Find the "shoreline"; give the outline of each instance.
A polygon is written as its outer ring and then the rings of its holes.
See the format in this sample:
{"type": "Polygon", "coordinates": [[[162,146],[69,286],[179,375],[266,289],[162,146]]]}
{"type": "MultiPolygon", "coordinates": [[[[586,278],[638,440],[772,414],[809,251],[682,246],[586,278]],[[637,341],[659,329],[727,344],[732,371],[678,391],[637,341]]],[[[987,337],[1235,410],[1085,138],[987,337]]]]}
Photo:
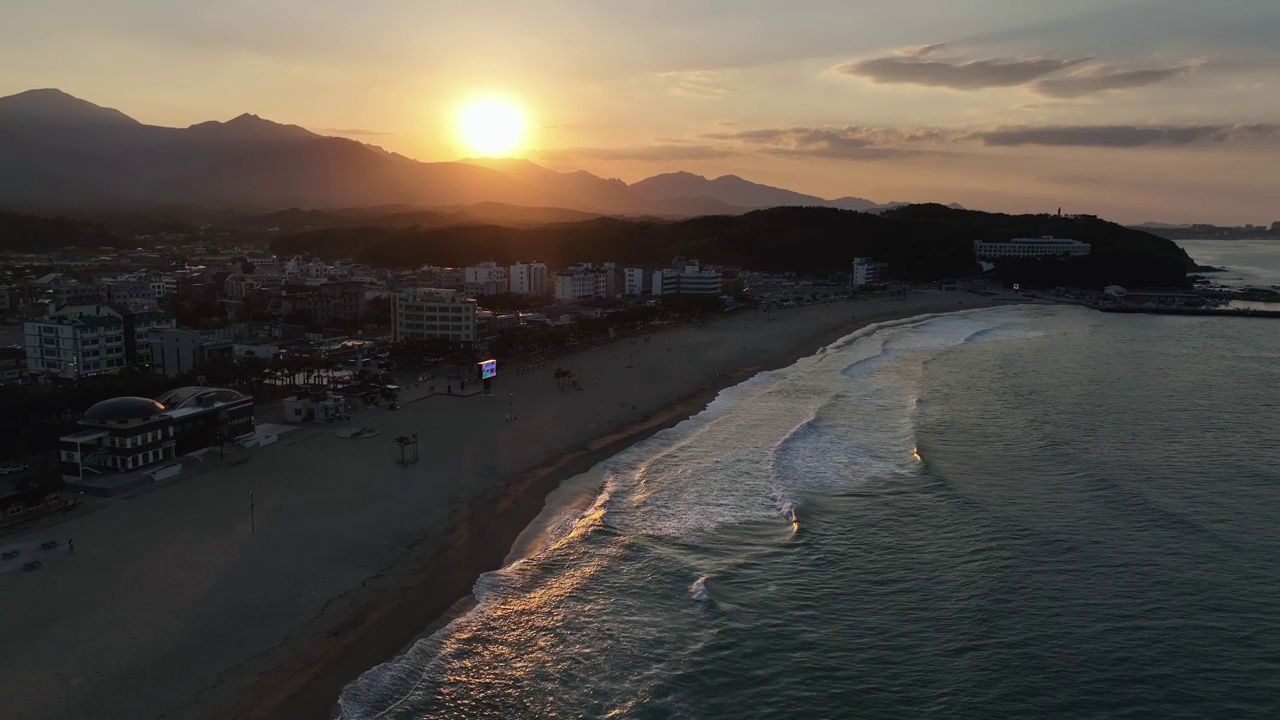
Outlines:
{"type": "MultiPolygon", "coordinates": [[[[586,492],[596,476],[586,475],[571,498],[557,494],[564,483],[631,445],[702,410],[720,390],[769,368],[784,367],[867,324],[1019,302],[1017,298],[925,290],[903,298],[875,297],[797,307],[771,315],[738,313],[706,323],[590,349],[552,362],[545,371],[504,376],[491,396],[406,403],[400,412],[359,411],[352,426],[375,425],[383,437],[362,443],[336,439],[327,427],[296,431],[233,467],[215,467],[153,492],[93,501],[103,511],[81,514],[58,525],[58,532],[76,539],[76,556],[60,555],[39,573],[3,576],[11,609],[0,629],[0,644],[13,650],[0,658],[0,693],[12,698],[5,712],[15,720],[68,720],[89,716],[110,720],[329,717],[341,690],[366,671],[399,655],[416,639],[466,610],[477,577],[538,546],[546,529],[540,516],[586,492]],[[423,463],[402,467],[392,437],[420,433],[423,463]],[[553,380],[555,362],[583,378],[579,393],[553,380]]],[[[39,532],[17,538],[49,540],[39,532]]]]}
{"type": "Polygon", "coordinates": [[[241,720],[260,718],[311,719],[337,717],[340,691],[369,669],[398,657],[411,645],[471,608],[468,603],[475,583],[482,574],[505,566],[514,545],[543,512],[548,496],[563,483],[618,453],[701,412],[720,392],[763,372],[788,366],[865,327],[882,322],[1012,304],[995,300],[955,309],[920,310],[859,319],[804,340],[766,362],[740,368],[633,423],[564,452],[532,468],[491,496],[473,500],[467,509],[453,513],[444,531],[427,535],[415,549],[355,589],[331,601],[319,615],[283,643],[227,674],[250,673],[257,677],[231,717],[241,720]],[[321,634],[319,625],[333,628],[321,634]]]}

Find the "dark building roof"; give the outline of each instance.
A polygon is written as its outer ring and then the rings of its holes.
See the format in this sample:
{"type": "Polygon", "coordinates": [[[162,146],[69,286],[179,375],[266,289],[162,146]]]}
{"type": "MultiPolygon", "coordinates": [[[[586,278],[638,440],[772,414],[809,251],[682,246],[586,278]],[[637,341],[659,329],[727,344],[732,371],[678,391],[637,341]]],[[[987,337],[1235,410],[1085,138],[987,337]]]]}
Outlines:
{"type": "Polygon", "coordinates": [[[163,405],[154,400],[138,397],[120,397],[99,402],[88,409],[83,417],[87,420],[98,421],[123,421],[146,418],[157,415],[166,409],[163,405]]]}
{"type": "Polygon", "coordinates": [[[198,386],[188,386],[171,390],[160,396],[157,402],[168,410],[174,410],[186,408],[210,408],[218,405],[245,399],[250,397],[236,391],[227,389],[198,386]]]}

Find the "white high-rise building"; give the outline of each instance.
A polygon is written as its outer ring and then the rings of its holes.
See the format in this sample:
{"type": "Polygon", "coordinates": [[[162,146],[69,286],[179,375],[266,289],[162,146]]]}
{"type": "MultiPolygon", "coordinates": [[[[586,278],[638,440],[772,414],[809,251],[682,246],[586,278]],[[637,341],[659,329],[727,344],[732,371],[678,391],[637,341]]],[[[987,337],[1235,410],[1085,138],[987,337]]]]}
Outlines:
{"type": "Polygon", "coordinates": [[[147,334],[153,329],[170,329],[174,327],[173,319],[159,312],[134,312],[102,304],[80,306],[65,306],[51,310],[49,316],[27,321],[24,328],[28,369],[31,374],[74,379],[87,376],[118,372],[126,367],[145,367],[151,364],[151,351],[147,334]]]}
{"type": "Polygon", "coordinates": [[[639,296],[649,294],[648,291],[652,286],[652,277],[646,269],[642,268],[631,267],[624,269],[624,294],[630,296],[639,296]]]}
{"type": "Polygon", "coordinates": [[[481,296],[501,294],[508,291],[506,268],[499,266],[492,260],[475,265],[466,267],[464,273],[464,281],[467,294],[473,296],[481,296]]]}
{"type": "Polygon", "coordinates": [[[655,270],[652,275],[652,280],[651,291],[654,296],[668,295],[675,295],[679,293],[680,281],[680,275],[674,268],[663,269],[655,270]]]}
{"type": "Polygon", "coordinates": [[[525,295],[535,295],[539,296],[548,294],[548,270],[546,264],[541,262],[525,263],[521,261],[509,267],[509,287],[511,293],[525,295]]]}
{"type": "Polygon", "coordinates": [[[394,322],[394,342],[416,339],[439,338],[461,342],[473,342],[476,338],[476,301],[456,291],[426,288],[415,288],[400,291],[392,296],[392,314],[394,322]]]}
{"type": "Polygon", "coordinates": [[[852,285],[856,287],[879,283],[887,278],[887,264],[875,262],[872,258],[854,258],[852,273],[852,285]]]}

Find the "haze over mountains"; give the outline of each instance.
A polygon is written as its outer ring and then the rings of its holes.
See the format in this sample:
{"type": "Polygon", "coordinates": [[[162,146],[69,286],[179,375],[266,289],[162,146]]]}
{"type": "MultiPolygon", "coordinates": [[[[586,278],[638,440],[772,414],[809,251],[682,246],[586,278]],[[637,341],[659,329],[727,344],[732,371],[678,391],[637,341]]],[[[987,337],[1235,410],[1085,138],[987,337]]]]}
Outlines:
{"type": "Polygon", "coordinates": [[[183,129],[145,125],[115,109],[104,108],[51,88],[0,98],[0,204],[11,207],[133,206],[185,204],[267,211],[289,208],[343,208],[395,204],[423,207],[458,206],[485,203],[562,208],[598,214],[678,216],[732,214],[781,205],[807,205],[871,211],[902,204],[879,205],[863,198],[825,199],[727,176],[712,180],[685,172],[666,173],[629,185],[617,179],[605,179],[583,171],[562,173],[519,159],[475,159],[458,162],[425,163],[345,138],[323,136],[297,126],[279,124],[247,113],[226,122],[209,121],[183,129]]]}

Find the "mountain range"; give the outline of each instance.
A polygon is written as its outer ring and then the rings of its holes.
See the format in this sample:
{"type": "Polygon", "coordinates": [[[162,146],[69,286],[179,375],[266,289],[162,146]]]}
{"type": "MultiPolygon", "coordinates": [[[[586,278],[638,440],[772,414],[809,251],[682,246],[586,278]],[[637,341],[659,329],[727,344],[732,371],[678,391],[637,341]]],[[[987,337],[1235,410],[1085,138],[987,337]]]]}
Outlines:
{"type": "Polygon", "coordinates": [[[146,125],[115,109],[101,107],[54,89],[40,89],[0,98],[0,204],[15,208],[117,207],[142,208],[151,205],[184,204],[262,212],[293,208],[330,209],[401,204],[418,208],[452,207],[486,203],[565,209],[598,214],[673,217],[741,213],[774,206],[820,206],[872,212],[900,205],[850,197],[831,200],[755,183],[733,175],[712,179],[685,172],[664,173],[632,184],[583,172],[558,172],[521,159],[472,159],[455,162],[423,162],[349,139],[321,135],[296,125],[284,125],[246,113],[226,122],[210,121],[182,128],[146,125]]]}

